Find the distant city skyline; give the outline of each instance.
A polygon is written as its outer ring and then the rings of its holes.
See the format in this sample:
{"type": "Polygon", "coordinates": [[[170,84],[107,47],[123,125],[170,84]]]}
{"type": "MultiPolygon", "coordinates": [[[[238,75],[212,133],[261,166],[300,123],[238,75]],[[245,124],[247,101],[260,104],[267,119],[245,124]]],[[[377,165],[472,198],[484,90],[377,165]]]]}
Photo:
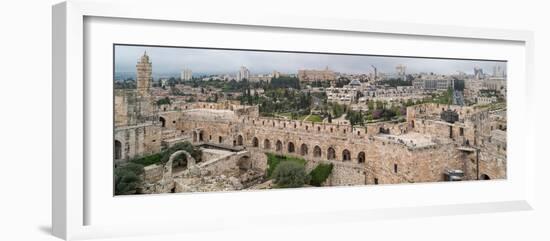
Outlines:
{"type": "Polygon", "coordinates": [[[494,66],[498,66],[506,72],[506,61],[473,60],[453,59],[427,58],[401,57],[312,53],[278,52],[264,51],[191,48],[143,46],[115,45],[115,74],[135,72],[135,67],[139,57],[146,51],[153,64],[153,72],[155,76],[180,72],[184,69],[190,69],[195,74],[227,74],[236,75],[241,66],[245,66],[253,74],[267,74],[275,70],[282,73],[295,74],[301,69],[323,69],[327,67],[336,72],[351,74],[366,74],[374,72],[371,65],[375,65],[379,73],[394,74],[398,65],[405,65],[407,74],[424,72],[449,75],[461,72],[468,74],[474,74],[474,68],[481,68],[485,74],[492,74],[494,66]]]}

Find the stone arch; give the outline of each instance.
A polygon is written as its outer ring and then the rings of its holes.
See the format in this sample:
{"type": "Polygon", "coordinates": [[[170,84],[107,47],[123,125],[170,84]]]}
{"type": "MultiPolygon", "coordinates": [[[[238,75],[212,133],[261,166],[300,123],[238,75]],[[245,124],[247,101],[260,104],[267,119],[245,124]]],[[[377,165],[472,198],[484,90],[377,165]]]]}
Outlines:
{"type": "Polygon", "coordinates": [[[342,160],[345,161],[350,161],[351,159],[351,154],[349,150],[348,149],[344,149],[342,152],[342,160]]]}
{"type": "Polygon", "coordinates": [[[259,142],[257,137],[254,137],[252,141],[252,146],[254,147],[258,147],[259,146],[259,142]]]}
{"type": "Polygon", "coordinates": [[[265,139],[264,142],[264,149],[271,149],[271,144],[269,139],[265,139]]]}
{"type": "Polygon", "coordinates": [[[358,153],[358,158],[357,156],[358,162],[359,163],[365,163],[365,152],[362,151],[358,153]]]}
{"type": "Polygon", "coordinates": [[[289,153],[294,153],[295,151],[295,146],[293,142],[288,142],[287,147],[288,154],[289,153]]]}
{"type": "Polygon", "coordinates": [[[327,158],[328,160],[332,160],[336,159],[336,153],[334,148],[333,147],[329,147],[327,151],[327,158]]]}
{"type": "Polygon", "coordinates": [[[300,153],[302,156],[306,156],[308,153],[308,146],[304,143],[303,143],[300,148],[300,153]]]}
{"type": "Polygon", "coordinates": [[[174,162],[175,158],[179,157],[180,155],[184,155],[186,156],[187,164],[187,168],[189,168],[194,165],[196,164],[196,160],[186,151],[184,150],[180,150],[175,152],[170,155],[168,163],[170,163],[170,165],[174,162]]]}
{"type": "Polygon", "coordinates": [[[160,116],[159,119],[159,120],[161,123],[161,127],[166,127],[166,119],[164,117],[160,116]]]}
{"type": "Polygon", "coordinates": [[[237,162],[237,167],[241,170],[245,171],[251,169],[252,167],[252,162],[250,157],[248,156],[242,156],[237,162]]]}
{"type": "Polygon", "coordinates": [[[320,157],[322,156],[322,152],[320,147],[319,146],[315,146],[313,152],[313,156],[316,157],[320,157]]]}
{"type": "Polygon", "coordinates": [[[480,180],[491,180],[490,176],[486,174],[482,174],[480,177],[480,180]]]}
{"type": "Polygon", "coordinates": [[[197,135],[197,132],[193,131],[193,142],[197,142],[197,137],[198,139],[197,135]]]}
{"type": "Polygon", "coordinates": [[[282,142],[279,140],[277,140],[276,145],[276,151],[280,152],[281,150],[282,152],[282,142]]]}
{"type": "Polygon", "coordinates": [[[122,143],[120,141],[116,140],[114,142],[114,158],[115,160],[119,160],[122,159],[122,143]]]}
{"type": "Polygon", "coordinates": [[[238,135],[237,138],[237,144],[238,146],[242,146],[244,141],[243,140],[243,136],[242,135],[238,135]]]}

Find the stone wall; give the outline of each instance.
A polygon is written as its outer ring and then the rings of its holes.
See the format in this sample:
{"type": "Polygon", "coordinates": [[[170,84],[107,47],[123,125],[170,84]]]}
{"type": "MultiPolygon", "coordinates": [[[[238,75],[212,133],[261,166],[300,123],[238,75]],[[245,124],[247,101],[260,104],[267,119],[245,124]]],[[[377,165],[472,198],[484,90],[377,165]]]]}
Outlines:
{"type": "Polygon", "coordinates": [[[137,157],[156,153],[161,150],[161,128],[152,124],[142,124],[139,125],[115,128],[115,134],[114,138],[115,146],[115,157],[117,154],[117,142],[120,143],[121,148],[120,153],[121,155],[119,159],[115,158],[115,162],[122,161],[137,157]]]}

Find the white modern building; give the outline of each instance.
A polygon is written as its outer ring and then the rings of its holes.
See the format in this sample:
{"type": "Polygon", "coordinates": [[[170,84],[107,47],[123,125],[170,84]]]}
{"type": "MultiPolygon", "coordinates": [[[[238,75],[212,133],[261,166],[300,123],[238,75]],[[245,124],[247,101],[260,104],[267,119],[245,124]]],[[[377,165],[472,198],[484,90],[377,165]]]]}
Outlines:
{"type": "Polygon", "coordinates": [[[184,69],[183,71],[182,69],[181,75],[181,79],[185,81],[193,80],[192,79],[192,70],[190,69],[184,69]]]}
{"type": "Polygon", "coordinates": [[[250,79],[250,72],[245,66],[241,66],[239,72],[237,74],[237,81],[241,81],[245,79],[250,79]]]}

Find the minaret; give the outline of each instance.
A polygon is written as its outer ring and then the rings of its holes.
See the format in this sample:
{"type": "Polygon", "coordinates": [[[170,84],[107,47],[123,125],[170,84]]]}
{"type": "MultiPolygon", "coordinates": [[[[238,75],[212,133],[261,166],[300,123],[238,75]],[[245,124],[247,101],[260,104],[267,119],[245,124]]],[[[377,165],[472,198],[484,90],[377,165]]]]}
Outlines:
{"type": "Polygon", "coordinates": [[[137,74],[137,90],[139,95],[142,96],[148,96],[149,94],[149,90],[152,80],[152,64],[149,60],[149,57],[145,51],[143,55],[138,62],[136,66],[137,74]]]}

